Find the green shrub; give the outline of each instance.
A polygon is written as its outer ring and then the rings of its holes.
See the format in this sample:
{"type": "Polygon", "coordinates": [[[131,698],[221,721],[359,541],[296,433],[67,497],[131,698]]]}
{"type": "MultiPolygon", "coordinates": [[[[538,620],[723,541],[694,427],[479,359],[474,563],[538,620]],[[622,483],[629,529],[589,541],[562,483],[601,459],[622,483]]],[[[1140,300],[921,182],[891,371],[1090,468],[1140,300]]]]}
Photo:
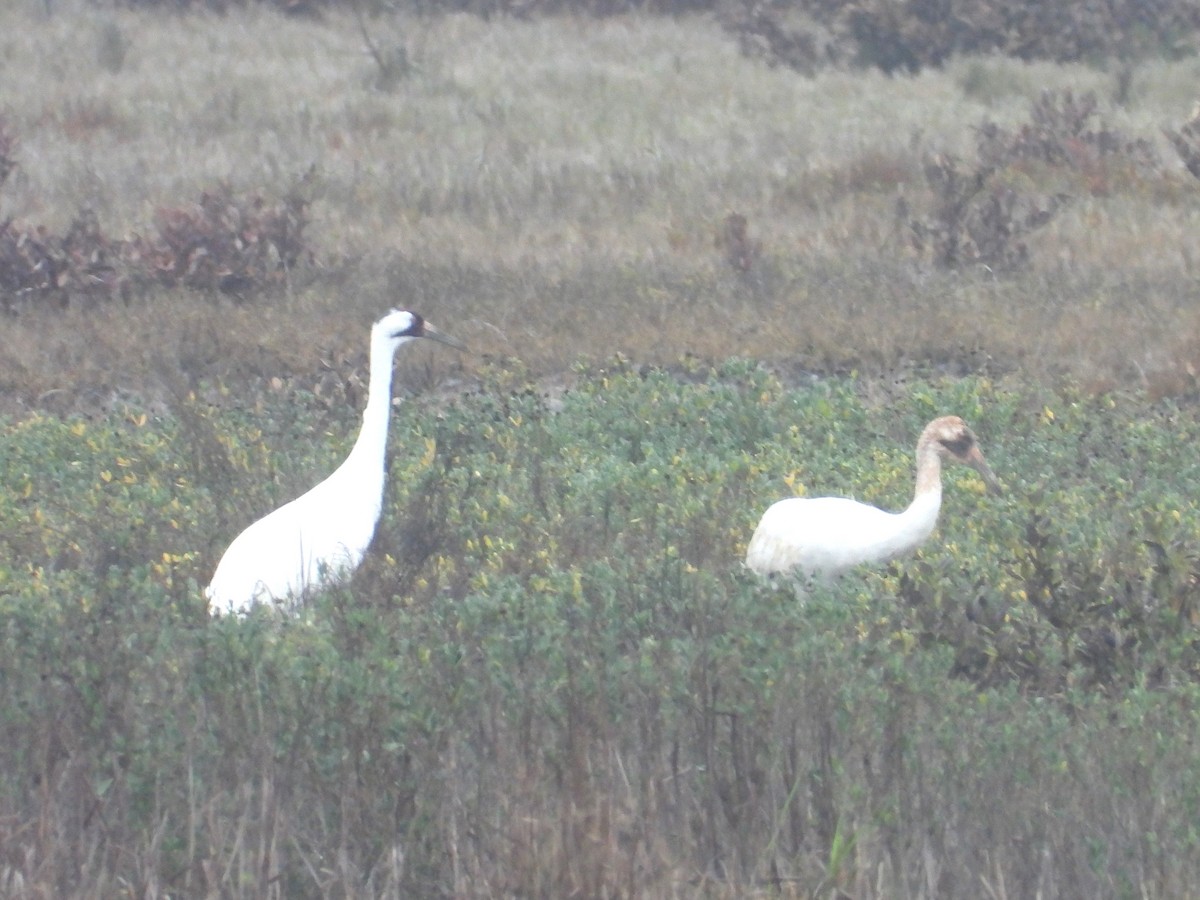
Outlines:
{"type": "Polygon", "coordinates": [[[245,618],[209,619],[200,588],[229,535],[333,466],[352,438],[353,412],[323,412],[314,397],[271,395],[252,417],[180,403],[178,420],[126,416],[95,422],[30,419],[0,433],[0,645],[0,703],[6,740],[0,753],[0,821],[13,823],[0,864],[2,884],[35,884],[58,896],[100,896],[115,881],[181,893],[392,896],[484,894],[668,896],[701,877],[712,896],[742,896],[769,883],[789,897],[839,890],[857,896],[962,895],[986,872],[1014,894],[1179,895],[1199,875],[1192,729],[1197,687],[1195,572],[1200,423],[1191,407],[1011,392],[984,379],[913,383],[889,406],[866,405],[853,381],[822,380],[794,389],[752,363],[666,371],[615,362],[575,372],[569,390],[552,401],[509,370],[436,412],[409,403],[396,416],[386,514],[368,561],[349,585],[315,599],[294,619],[260,608],[245,618]],[[738,561],[759,512],[787,492],[843,494],[898,510],[913,492],[912,443],[928,418],[953,411],[968,417],[1008,491],[990,498],[970,472],[948,471],[942,523],[916,556],[798,596],[753,580],[738,561]]]}

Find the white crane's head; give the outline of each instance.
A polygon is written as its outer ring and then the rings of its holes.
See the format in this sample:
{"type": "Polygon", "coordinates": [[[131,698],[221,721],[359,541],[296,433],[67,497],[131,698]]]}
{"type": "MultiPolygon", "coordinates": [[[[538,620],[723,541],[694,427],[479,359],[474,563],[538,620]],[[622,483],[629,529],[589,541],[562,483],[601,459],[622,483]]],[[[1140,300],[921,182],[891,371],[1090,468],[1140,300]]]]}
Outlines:
{"type": "Polygon", "coordinates": [[[406,310],[393,309],[374,324],[372,331],[373,341],[383,341],[393,353],[400,345],[410,340],[420,338],[428,338],[459,349],[465,349],[465,345],[456,339],[436,329],[417,314],[406,310]]]}
{"type": "Polygon", "coordinates": [[[1001,486],[981,452],[974,434],[962,419],[956,416],[945,416],[934,420],[925,427],[918,443],[918,455],[927,447],[931,449],[942,459],[963,464],[975,469],[982,477],[990,491],[998,494],[1001,490],[1001,486]]]}

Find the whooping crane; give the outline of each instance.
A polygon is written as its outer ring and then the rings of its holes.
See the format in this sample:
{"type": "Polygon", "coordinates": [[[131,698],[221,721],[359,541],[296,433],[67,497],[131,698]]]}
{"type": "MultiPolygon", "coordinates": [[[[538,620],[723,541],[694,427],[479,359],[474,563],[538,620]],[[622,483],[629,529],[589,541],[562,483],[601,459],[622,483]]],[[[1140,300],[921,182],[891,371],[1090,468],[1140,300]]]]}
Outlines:
{"type": "Polygon", "coordinates": [[[344,580],[359,566],[372,539],[381,511],[391,399],[392,363],[397,348],[416,338],[428,338],[464,350],[463,343],[434,329],[414,312],[393,309],[372,326],[370,341],[368,397],[358,438],[344,462],[328,477],[307,492],[251,524],[234,539],[220,561],[206,592],[211,612],[245,612],[259,601],[301,601],[307,592],[344,580]]]}
{"type": "Polygon", "coordinates": [[[843,497],[810,498],[794,497],[776,502],[765,511],[750,541],[746,556],[746,567],[763,576],[786,575],[807,579],[815,576],[830,578],[863,563],[883,563],[912,551],[930,536],[936,524],[942,497],[941,460],[963,463],[978,471],[991,491],[999,492],[1000,485],[978,447],[974,434],[960,417],[948,416],[933,420],[924,429],[916,446],[917,471],[915,497],[905,511],[893,514],[843,497]]]}

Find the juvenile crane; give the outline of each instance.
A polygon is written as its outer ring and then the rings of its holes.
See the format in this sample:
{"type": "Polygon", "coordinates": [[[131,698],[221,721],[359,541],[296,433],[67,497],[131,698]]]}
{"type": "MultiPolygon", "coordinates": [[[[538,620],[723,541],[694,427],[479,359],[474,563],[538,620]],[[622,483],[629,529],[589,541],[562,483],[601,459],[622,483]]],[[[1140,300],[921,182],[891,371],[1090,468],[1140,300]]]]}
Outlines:
{"type": "Polygon", "coordinates": [[[372,539],[381,512],[391,400],[392,364],[395,352],[402,344],[425,337],[463,350],[463,343],[436,330],[414,312],[393,309],[371,327],[368,397],[358,438],[344,462],[327,478],[302,495],[253,523],[236,537],[221,559],[206,592],[211,612],[245,612],[258,602],[302,600],[307,593],[344,580],[359,566],[372,539]]]}
{"type": "Polygon", "coordinates": [[[928,538],[936,524],[942,499],[941,460],[962,463],[978,471],[991,491],[1000,491],[1000,485],[981,452],[971,429],[957,415],[935,419],[924,428],[916,446],[917,469],[915,497],[905,511],[892,513],[845,498],[833,497],[784,499],[773,504],[764,513],[750,541],[746,556],[746,567],[763,576],[786,575],[805,579],[815,577],[831,578],[861,564],[886,562],[912,551],[928,538]]]}

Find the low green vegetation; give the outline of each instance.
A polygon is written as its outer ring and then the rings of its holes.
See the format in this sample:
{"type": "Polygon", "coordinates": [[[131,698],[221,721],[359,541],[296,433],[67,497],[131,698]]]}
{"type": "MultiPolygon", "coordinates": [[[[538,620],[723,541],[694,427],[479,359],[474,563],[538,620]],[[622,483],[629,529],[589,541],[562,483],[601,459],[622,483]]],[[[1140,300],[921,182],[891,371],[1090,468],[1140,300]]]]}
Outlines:
{"type": "Polygon", "coordinates": [[[183,399],[172,416],[66,420],[37,417],[7,426],[0,441],[1,513],[6,524],[0,560],[1,821],[9,823],[0,880],[10,895],[33,883],[59,896],[422,896],[962,896],[1004,890],[1011,896],[1183,896],[1200,876],[1198,759],[1195,555],[1200,551],[1200,419],[1192,407],[1113,396],[1068,398],[976,379],[917,381],[879,403],[856,380],[820,379],[790,387],[754,363],[645,369],[621,361],[572,373],[570,390],[547,396],[511,366],[493,369],[483,387],[440,406],[410,402],[397,415],[385,518],[368,562],[349,586],[314,600],[297,619],[260,609],[246,619],[210,619],[199,589],[231,533],[333,464],[350,443],[355,420],[302,395],[240,415],[183,399]],[[940,529],[915,558],[850,576],[806,599],[756,582],[739,565],[745,541],[766,504],[792,492],[845,494],[898,510],[913,491],[912,445],[926,419],[949,411],[969,419],[1007,492],[990,498],[970,471],[950,469],[940,529]]]}

